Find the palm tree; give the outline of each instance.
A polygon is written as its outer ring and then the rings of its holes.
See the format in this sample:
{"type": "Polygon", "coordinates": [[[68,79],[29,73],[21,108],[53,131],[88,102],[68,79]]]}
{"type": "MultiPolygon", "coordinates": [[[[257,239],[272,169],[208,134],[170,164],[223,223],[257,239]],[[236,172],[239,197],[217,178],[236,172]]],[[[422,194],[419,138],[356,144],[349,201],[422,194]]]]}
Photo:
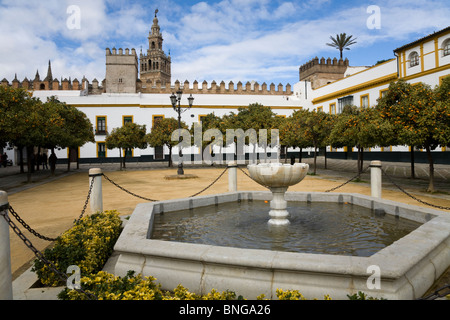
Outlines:
{"type": "Polygon", "coordinates": [[[336,35],[336,39],[332,36],[329,37],[332,41],[332,43],[327,43],[327,45],[335,48],[339,50],[340,52],[340,57],[342,60],[343,56],[343,49],[350,50],[348,47],[356,43],[356,38],[352,39],[353,36],[351,35],[347,37],[346,33],[341,33],[340,35],[336,35]]]}

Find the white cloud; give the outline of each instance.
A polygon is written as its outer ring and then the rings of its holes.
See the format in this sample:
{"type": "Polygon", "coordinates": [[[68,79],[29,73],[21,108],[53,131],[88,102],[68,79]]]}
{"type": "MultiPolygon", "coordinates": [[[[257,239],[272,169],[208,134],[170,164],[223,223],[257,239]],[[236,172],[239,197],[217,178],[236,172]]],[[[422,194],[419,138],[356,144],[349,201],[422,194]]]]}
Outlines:
{"type": "Polygon", "coordinates": [[[10,81],[17,72],[20,81],[25,77],[33,77],[38,67],[42,77],[46,73],[48,60],[52,59],[54,77],[80,78],[85,75],[89,79],[96,78],[101,81],[105,75],[105,47],[147,49],[147,36],[152,24],[155,8],[159,9],[158,19],[163,33],[165,52],[171,51],[173,80],[224,81],[244,82],[252,80],[278,83],[281,79],[292,84],[298,79],[298,67],[317,55],[326,54],[337,56],[338,52],[325,45],[331,35],[343,32],[356,36],[358,43],[352,47],[351,53],[357,56],[358,48],[372,47],[377,52],[377,43],[391,41],[407,43],[447,26],[450,8],[446,0],[422,1],[378,0],[375,4],[381,8],[381,30],[369,30],[366,26],[368,4],[356,2],[336,5],[332,0],[287,1],[277,0],[234,0],[204,1],[193,4],[172,0],[134,1],[110,0],[72,0],[30,1],[20,0],[16,1],[0,1],[0,64],[0,78],[7,77],[10,81]],[[70,4],[80,7],[80,30],[67,28],[67,8],[70,4]]]}

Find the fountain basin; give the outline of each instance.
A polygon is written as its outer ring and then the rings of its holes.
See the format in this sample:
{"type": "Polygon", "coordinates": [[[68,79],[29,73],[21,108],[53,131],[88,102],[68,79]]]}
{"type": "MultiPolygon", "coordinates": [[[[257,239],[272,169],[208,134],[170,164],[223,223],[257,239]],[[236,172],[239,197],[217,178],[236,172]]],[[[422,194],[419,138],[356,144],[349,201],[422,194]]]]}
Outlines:
{"type": "Polygon", "coordinates": [[[265,250],[214,246],[210,245],[174,242],[150,239],[154,215],[198,207],[245,200],[271,200],[271,192],[234,192],[225,194],[142,204],[138,205],[131,216],[114,248],[119,257],[115,267],[115,275],[124,276],[130,269],[145,276],[153,275],[165,290],[171,290],[180,284],[199,294],[210,292],[213,288],[220,291],[232,290],[250,300],[263,293],[268,298],[276,298],[276,288],[299,290],[307,298],[322,298],[324,294],[328,294],[334,299],[347,299],[347,294],[352,294],[362,291],[371,296],[390,299],[413,299],[421,297],[450,265],[450,219],[448,213],[355,194],[287,192],[285,198],[290,201],[350,203],[422,223],[420,227],[404,237],[369,257],[362,257],[321,254],[284,252],[265,250]],[[370,283],[374,268],[380,271],[379,288],[373,288],[370,283]]]}

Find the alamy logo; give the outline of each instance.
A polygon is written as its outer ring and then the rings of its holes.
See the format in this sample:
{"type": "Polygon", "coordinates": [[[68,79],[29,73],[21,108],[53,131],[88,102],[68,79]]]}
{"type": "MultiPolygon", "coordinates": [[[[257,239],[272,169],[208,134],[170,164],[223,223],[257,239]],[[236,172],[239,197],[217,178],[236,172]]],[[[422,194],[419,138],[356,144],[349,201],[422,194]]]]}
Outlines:
{"type": "Polygon", "coordinates": [[[69,16],[66,21],[66,25],[69,30],[77,30],[81,29],[81,10],[79,6],[75,5],[70,5],[67,9],[67,11],[66,11],[69,16]]]}
{"type": "Polygon", "coordinates": [[[381,10],[379,6],[373,5],[368,6],[366,13],[371,14],[368,18],[366,22],[367,28],[372,30],[375,29],[381,29],[381,10]]]}
{"type": "Polygon", "coordinates": [[[172,161],[177,162],[182,161],[183,163],[190,164],[192,163],[197,164],[223,164],[225,160],[227,162],[236,160],[238,164],[245,164],[247,160],[251,163],[255,163],[258,160],[263,161],[278,160],[279,144],[279,129],[260,129],[258,132],[254,129],[249,129],[245,131],[242,129],[227,129],[225,138],[220,130],[216,129],[209,129],[203,132],[201,124],[195,123],[193,136],[187,129],[176,130],[172,133],[171,140],[175,142],[182,140],[176,147],[184,149],[188,149],[194,147],[201,149],[201,152],[194,152],[193,160],[190,153],[180,155],[176,153],[172,153],[172,161]],[[221,149],[234,146],[234,152],[230,151],[226,153],[226,159],[224,159],[222,152],[214,152],[214,149],[221,149]],[[245,153],[245,145],[252,145],[255,151],[245,153]],[[276,147],[276,151],[272,150],[276,147]],[[258,146],[258,151],[255,150],[258,146]]]}
{"type": "Polygon", "coordinates": [[[366,284],[368,289],[371,290],[380,290],[381,288],[381,271],[379,266],[375,265],[370,265],[367,269],[367,273],[368,273],[372,274],[368,277],[366,284]]]}

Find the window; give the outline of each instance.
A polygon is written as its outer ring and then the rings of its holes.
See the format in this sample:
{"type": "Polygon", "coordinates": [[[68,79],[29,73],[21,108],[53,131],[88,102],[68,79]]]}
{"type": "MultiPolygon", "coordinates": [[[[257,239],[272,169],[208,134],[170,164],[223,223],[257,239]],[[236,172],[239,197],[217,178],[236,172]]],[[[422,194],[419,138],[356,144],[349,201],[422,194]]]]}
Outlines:
{"type": "Polygon", "coordinates": [[[450,39],[446,39],[443,44],[443,55],[445,56],[450,55],[450,39]]]}
{"type": "Polygon", "coordinates": [[[332,103],[331,105],[330,103],[330,114],[336,114],[336,103],[332,103]]]}
{"type": "Polygon", "coordinates": [[[419,65],[419,57],[418,53],[414,51],[415,52],[413,52],[409,55],[410,63],[410,67],[413,67],[419,65]]]}
{"type": "Polygon", "coordinates": [[[321,107],[317,107],[317,112],[323,112],[323,106],[319,106],[321,107]]]}
{"type": "Polygon", "coordinates": [[[353,105],[353,96],[348,96],[338,99],[338,113],[341,114],[345,106],[352,105],[353,105]]]}
{"type": "Polygon", "coordinates": [[[97,157],[100,158],[106,158],[106,146],[105,142],[98,142],[97,145],[97,157]]]}
{"type": "Polygon", "coordinates": [[[152,126],[154,127],[157,123],[159,121],[163,119],[164,119],[164,115],[153,115],[152,119],[153,117],[152,126]]]}
{"type": "Polygon", "coordinates": [[[98,116],[96,119],[97,126],[96,127],[96,135],[105,135],[107,134],[106,117],[107,116],[98,116]]]}
{"type": "Polygon", "coordinates": [[[127,124],[128,123],[133,123],[133,116],[123,116],[123,125],[127,124]]]}
{"type": "Polygon", "coordinates": [[[389,90],[390,89],[382,89],[384,90],[380,90],[380,98],[382,98],[386,96],[389,90]]]}
{"type": "Polygon", "coordinates": [[[368,108],[369,106],[369,96],[367,93],[366,95],[362,95],[361,98],[361,108],[368,108]]]}

